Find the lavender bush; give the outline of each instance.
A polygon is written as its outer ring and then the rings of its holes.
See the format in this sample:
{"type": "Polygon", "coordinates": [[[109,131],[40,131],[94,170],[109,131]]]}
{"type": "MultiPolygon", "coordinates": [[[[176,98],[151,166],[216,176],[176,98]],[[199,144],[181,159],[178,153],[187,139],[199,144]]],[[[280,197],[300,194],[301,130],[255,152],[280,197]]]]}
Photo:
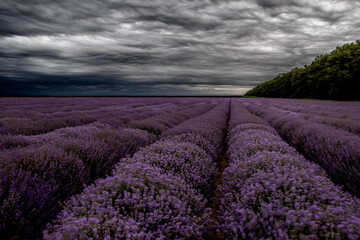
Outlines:
{"type": "Polygon", "coordinates": [[[260,124],[264,126],[268,124],[260,118],[254,115],[249,113],[245,108],[243,108],[239,102],[235,100],[231,101],[231,109],[229,123],[229,130],[233,129],[237,126],[241,124],[260,124]]]}
{"type": "Polygon", "coordinates": [[[266,104],[268,106],[270,105],[276,107],[289,111],[298,113],[309,114],[319,116],[341,119],[345,119],[358,121],[360,120],[359,107],[359,102],[339,101],[325,101],[307,100],[285,99],[254,99],[252,100],[247,100],[246,102],[266,104]]]}
{"type": "Polygon", "coordinates": [[[94,179],[105,176],[105,175],[110,173],[114,165],[122,158],[132,154],[142,147],[155,141],[155,136],[143,130],[135,129],[126,129],[111,128],[105,124],[97,123],[87,125],[61,129],[45,134],[27,137],[26,140],[30,141],[33,145],[51,144],[60,148],[67,152],[77,155],[84,163],[90,171],[91,178],[94,179]]]}
{"type": "Polygon", "coordinates": [[[78,116],[77,118],[43,118],[35,120],[25,118],[13,117],[0,118],[0,126],[2,126],[8,130],[9,134],[16,135],[14,134],[28,135],[32,135],[44,133],[55,130],[55,129],[69,126],[73,126],[85,124],[89,123],[94,121],[95,119],[88,116],[82,117],[78,116]]]}
{"type": "Polygon", "coordinates": [[[189,109],[184,109],[180,111],[162,114],[146,119],[132,122],[130,127],[146,130],[154,134],[159,135],[172,127],[181,123],[190,118],[200,115],[204,113],[213,107],[212,105],[206,105],[202,105],[193,107],[189,109]]]}
{"type": "Polygon", "coordinates": [[[195,189],[199,189],[203,192],[209,191],[212,179],[216,172],[216,165],[212,158],[202,149],[190,142],[182,142],[171,140],[159,141],[135,153],[133,157],[127,161],[132,162],[143,162],[161,168],[163,173],[167,173],[169,172],[183,179],[195,189]]]}
{"type": "Polygon", "coordinates": [[[332,102],[321,102],[321,103],[314,101],[301,101],[293,100],[277,99],[273,99],[270,101],[259,100],[255,101],[251,101],[251,103],[261,107],[262,108],[266,108],[269,110],[274,110],[284,115],[290,115],[302,118],[313,121],[317,123],[324,124],[336,128],[344,130],[348,132],[360,135],[360,115],[358,110],[360,106],[357,102],[345,102],[345,103],[330,101],[332,102]]]}
{"type": "Polygon", "coordinates": [[[0,104],[2,111],[0,114],[0,133],[14,135],[14,134],[33,135],[46,133],[60,128],[77,126],[86,124],[97,121],[107,122],[115,126],[124,127],[131,121],[145,118],[151,116],[162,114],[166,112],[175,112],[187,106],[192,106],[197,103],[204,103],[209,106],[213,105],[207,100],[201,99],[186,99],[181,101],[174,99],[146,99],[146,104],[138,104],[138,101],[144,101],[145,99],[110,98],[101,100],[89,98],[87,99],[48,99],[42,102],[37,99],[32,99],[26,103],[21,99],[1,99],[0,104]]]}
{"type": "Polygon", "coordinates": [[[0,99],[0,209],[0,237],[6,239],[38,239],[43,232],[43,239],[208,239],[214,229],[219,229],[224,239],[360,239],[360,200],[346,192],[329,180],[328,174],[335,180],[355,189],[359,183],[358,139],[356,127],[358,103],[341,103],[268,99],[176,98],[123,98],[53,99],[46,101],[35,99],[0,99]],[[223,149],[227,149],[228,165],[224,163],[223,149]],[[300,150],[312,163],[307,160],[295,150],[300,150]],[[277,131],[295,148],[282,140],[277,131]],[[228,167],[222,172],[223,165],[228,167]]]}
{"type": "Polygon", "coordinates": [[[324,168],[335,183],[345,186],[345,189],[359,197],[360,195],[360,138],[354,135],[341,130],[335,129],[300,118],[281,114],[274,111],[269,111],[254,105],[249,105],[247,108],[252,112],[262,117],[277,129],[281,135],[299,151],[304,154],[307,158],[317,163],[324,168]]]}
{"type": "Polygon", "coordinates": [[[316,116],[310,115],[308,115],[308,114],[304,116],[305,119],[313,121],[340,129],[359,135],[360,135],[360,121],[358,120],[346,119],[342,119],[331,117],[316,116]]]}
{"type": "Polygon", "coordinates": [[[31,143],[31,141],[24,136],[20,135],[14,135],[16,136],[5,134],[1,136],[0,141],[0,151],[5,149],[9,149],[19,147],[25,147],[30,145],[31,143]]]}
{"type": "MultiPolygon", "coordinates": [[[[0,138],[0,147],[3,155],[0,170],[3,174],[1,182],[1,210],[5,217],[1,221],[1,232],[6,233],[9,238],[25,237],[34,238],[38,237],[46,222],[50,221],[60,210],[61,204],[72,195],[81,191],[85,184],[89,184],[99,177],[104,177],[111,172],[115,164],[125,157],[129,157],[140,148],[153,142],[156,137],[144,130],[124,128],[126,124],[149,116],[156,120],[155,116],[162,116],[161,120],[167,127],[202,113],[219,103],[201,99],[186,99],[182,101],[170,99],[167,103],[163,103],[167,99],[156,99],[145,104],[133,104],[125,99],[123,106],[116,100],[109,105],[104,105],[101,101],[85,106],[83,110],[75,104],[63,105],[61,101],[53,105],[57,110],[50,110],[48,105],[39,103],[35,112],[33,106],[22,103],[18,106],[22,111],[4,109],[15,119],[17,115],[21,115],[19,123],[7,121],[14,126],[11,131],[2,126],[6,133],[0,138]],[[54,125],[50,127],[45,126],[38,131],[33,127],[26,134],[31,136],[14,135],[20,129],[26,129],[30,126],[23,125],[21,121],[33,122],[38,121],[39,126],[46,121],[54,125]],[[27,152],[51,152],[64,161],[63,165],[53,165],[44,164],[42,158],[48,159],[51,154],[39,155],[27,153],[27,152]],[[91,123],[77,126],[81,123],[71,123],[62,117],[74,117],[85,114],[95,120],[91,123]],[[81,165],[81,169],[76,165],[66,164],[74,157],[81,165]],[[47,131],[61,126],[68,126],[51,132],[47,131]],[[65,177],[68,174],[78,175],[79,179],[75,177],[65,177]],[[53,166],[58,166],[58,170],[54,173],[53,166]],[[63,125],[56,124],[57,120],[61,121],[63,125]],[[35,135],[30,134],[44,132],[44,134],[35,135]],[[72,166],[75,172],[68,170],[72,166]],[[58,183],[57,178],[61,178],[61,183],[58,183]],[[19,177],[13,178],[17,172],[19,177]],[[125,117],[121,114],[130,113],[125,117]],[[42,161],[35,161],[38,157],[42,161]],[[56,177],[49,177],[56,173],[56,177]]],[[[1,117],[0,125],[8,120],[1,117]]]]}
{"type": "Polygon", "coordinates": [[[199,239],[202,233],[202,229],[209,220],[209,209],[205,208],[206,200],[181,179],[171,174],[163,174],[161,169],[140,162],[131,164],[119,164],[111,177],[99,180],[88,188],[81,194],[72,198],[61,213],[55,223],[44,232],[44,239],[199,239]]]}
{"type": "Polygon", "coordinates": [[[142,147],[149,144],[155,140],[154,136],[143,130],[129,129],[114,130],[110,129],[99,129],[96,131],[91,131],[81,137],[72,138],[65,141],[62,139],[53,143],[57,146],[63,149],[67,152],[75,153],[84,163],[89,170],[90,171],[91,179],[96,179],[110,173],[116,163],[122,158],[132,154],[142,147]]]}
{"type": "MultiPolygon", "coordinates": [[[[207,140],[199,134],[193,134],[192,132],[198,125],[190,125],[193,119],[188,121],[186,130],[179,135],[168,135],[168,139],[157,142],[139,151],[131,158],[124,159],[116,166],[116,170],[114,176],[118,173],[124,174],[124,166],[147,164],[157,169],[158,172],[164,176],[172,176],[179,179],[190,188],[190,191],[198,191],[205,193],[209,191],[210,185],[216,171],[216,165],[211,157],[201,148],[190,141],[196,141],[197,144],[208,144],[207,140]]],[[[196,124],[205,115],[209,121],[207,127],[214,130],[210,134],[201,129],[200,133],[205,133],[207,137],[212,136],[211,140],[219,142],[224,135],[218,130],[225,127],[220,125],[226,123],[226,114],[228,104],[223,104],[203,115],[194,118],[196,124]],[[220,111],[224,115],[225,119],[216,120],[220,111]],[[210,135],[212,133],[216,134],[210,135]]],[[[205,221],[201,222],[197,222],[194,226],[190,227],[190,235],[175,235],[178,239],[200,238],[210,220],[210,209],[204,209],[202,214],[206,215],[205,221]],[[199,229],[196,234],[192,229],[194,228],[199,229]]],[[[140,232],[140,235],[122,235],[117,238],[137,238],[142,239],[153,235],[152,231],[156,229],[155,237],[160,231],[159,239],[170,237],[163,233],[162,226],[158,224],[150,229],[146,228],[135,228],[136,222],[130,220],[134,225],[134,231],[140,232]]],[[[62,227],[66,224],[59,225],[59,236],[69,231],[62,227]]],[[[127,219],[134,215],[130,212],[126,212],[121,219],[127,219]]],[[[122,229],[122,224],[118,221],[113,227],[122,229]]],[[[85,234],[90,230],[81,230],[81,234],[85,234]]],[[[138,169],[130,169],[137,175],[138,169]]],[[[47,234],[54,230],[50,230],[43,235],[47,237],[47,234]]],[[[168,223],[166,228],[173,229],[168,223]]],[[[203,198],[200,192],[197,198],[203,198]]],[[[115,192],[117,187],[111,186],[116,189],[110,190],[115,192]]],[[[77,225],[81,225],[76,218],[77,225]]],[[[122,194],[121,198],[127,197],[122,194]]],[[[215,148],[211,141],[212,148],[215,148]]],[[[165,230],[167,231],[171,232],[174,230],[165,230]]],[[[100,236],[96,235],[96,238],[100,236]]]]}
{"type": "Polygon", "coordinates": [[[232,128],[231,129],[228,134],[228,139],[232,139],[233,136],[238,134],[246,130],[263,130],[273,134],[273,135],[277,135],[277,133],[274,128],[271,127],[260,123],[246,123],[242,124],[239,124],[232,128]]]}
{"type": "Polygon", "coordinates": [[[329,180],[326,173],[318,165],[309,162],[288,145],[267,126],[260,127],[261,120],[251,117],[249,123],[258,122],[258,124],[247,124],[244,118],[251,113],[242,110],[234,112],[233,108],[242,108],[237,104],[232,104],[232,117],[240,116],[241,120],[229,120],[233,123],[228,139],[229,147],[228,151],[230,163],[223,173],[223,181],[217,189],[218,196],[222,196],[219,201],[219,216],[220,228],[225,239],[339,239],[358,239],[360,235],[360,211],[359,206],[360,200],[343,191],[329,180]]]}
{"type": "Polygon", "coordinates": [[[260,130],[254,129],[250,129],[239,133],[230,138],[229,143],[229,156],[230,160],[239,159],[245,159],[258,152],[266,150],[269,151],[274,151],[284,153],[290,153],[295,154],[296,150],[283,141],[280,137],[273,134],[267,131],[260,130]]]}
{"type": "Polygon", "coordinates": [[[84,183],[88,182],[89,178],[89,173],[81,160],[77,157],[51,145],[44,145],[39,148],[27,148],[20,151],[11,151],[3,152],[0,158],[0,235],[5,238],[14,237],[24,238],[33,237],[34,232],[38,232],[49,220],[53,218],[60,209],[60,202],[64,201],[68,197],[82,190],[84,183]]]}
{"type": "MultiPolygon", "coordinates": [[[[215,153],[213,157],[217,156],[221,152],[225,129],[227,124],[227,116],[229,112],[229,101],[227,100],[221,103],[213,109],[209,111],[204,114],[186,121],[183,123],[165,132],[161,136],[165,138],[178,135],[189,134],[198,135],[206,139],[213,146],[206,146],[205,148],[209,150],[208,154],[213,154],[215,149],[215,153]]],[[[201,143],[204,144],[205,140],[201,143]]]]}
{"type": "Polygon", "coordinates": [[[220,151],[211,143],[213,142],[209,140],[202,136],[198,134],[190,133],[183,133],[183,134],[164,137],[163,139],[166,140],[171,140],[181,142],[187,142],[192,143],[199,147],[203,150],[208,154],[213,157],[217,156],[218,151],[220,151]]]}
{"type": "Polygon", "coordinates": [[[358,239],[360,235],[360,214],[359,207],[360,201],[343,192],[330,181],[320,169],[305,162],[302,158],[287,154],[266,151],[258,153],[244,161],[238,161],[228,167],[224,173],[224,182],[217,190],[224,196],[221,200],[221,206],[219,210],[223,233],[226,239],[257,239],[264,238],[287,239],[358,239]]]}

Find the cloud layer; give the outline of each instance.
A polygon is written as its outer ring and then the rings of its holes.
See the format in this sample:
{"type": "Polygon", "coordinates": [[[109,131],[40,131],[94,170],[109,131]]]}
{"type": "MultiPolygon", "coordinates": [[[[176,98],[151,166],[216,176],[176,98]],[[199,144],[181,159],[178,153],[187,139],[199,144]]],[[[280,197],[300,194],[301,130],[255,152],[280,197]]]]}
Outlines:
{"type": "Polygon", "coordinates": [[[357,40],[360,27],[360,3],[356,0],[273,0],[241,1],[223,0],[122,0],[65,0],[60,3],[41,0],[1,0],[0,5],[0,94],[35,95],[240,95],[260,83],[271,79],[280,73],[308,64],[318,55],[328,53],[337,46],[357,40]]]}

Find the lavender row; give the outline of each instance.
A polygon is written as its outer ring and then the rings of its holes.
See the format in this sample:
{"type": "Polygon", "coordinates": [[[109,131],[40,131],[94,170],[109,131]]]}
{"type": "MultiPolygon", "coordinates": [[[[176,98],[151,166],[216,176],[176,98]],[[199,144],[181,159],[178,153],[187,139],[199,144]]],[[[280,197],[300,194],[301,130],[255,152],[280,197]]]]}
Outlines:
{"type": "MultiPolygon", "coordinates": [[[[35,144],[40,145],[46,143],[59,144],[70,139],[88,141],[86,140],[91,139],[91,135],[97,134],[103,136],[110,135],[112,134],[105,132],[109,130],[114,131],[125,129],[103,121],[101,122],[96,122],[86,125],[67,128],[62,128],[55,131],[44,134],[33,136],[21,136],[21,138],[25,140],[30,144],[35,144]]],[[[202,114],[214,107],[214,104],[207,104],[197,105],[190,107],[183,107],[179,108],[175,111],[167,112],[160,114],[141,120],[134,120],[129,122],[128,126],[137,129],[144,130],[150,134],[154,134],[158,135],[164,131],[186,120],[202,114]],[[153,126],[163,126],[163,128],[157,128],[153,126]]]]}
{"type": "MultiPolygon", "coordinates": [[[[123,157],[130,156],[140,148],[155,141],[156,136],[144,130],[115,128],[105,123],[94,123],[89,125],[62,129],[43,135],[31,136],[32,145],[26,148],[18,148],[2,151],[0,169],[4,173],[1,177],[0,208],[1,215],[0,226],[0,234],[7,234],[11,237],[17,236],[22,237],[27,236],[31,238],[38,233],[50,219],[54,218],[59,211],[62,203],[73,194],[78,193],[84,188],[83,184],[87,184],[110,173],[116,163],[123,157]],[[75,172],[68,171],[74,163],[75,172]],[[22,173],[17,177],[18,172],[22,173]]],[[[186,118],[190,118],[209,108],[208,103],[183,111],[186,118]]]]}
{"type": "Polygon", "coordinates": [[[169,128],[170,125],[174,125],[189,118],[203,113],[215,105],[213,103],[201,102],[205,104],[191,106],[183,105],[171,110],[164,111],[163,109],[155,110],[151,108],[147,108],[140,113],[134,112],[126,116],[127,120],[125,121],[124,117],[117,117],[118,112],[110,118],[106,118],[106,114],[104,114],[102,120],[80,126],[60,128],[52,132],[48,132],[44,134],[30,136],[16,135],[3,135],[0,139],[0,149],[8,149],[16,147],[25,147],[35,143],[36,144],[40,144],[53,141],[53,139],[61,140],[61,138],[69,136],[75,137],[78,135],[87,131],[91,131],[94,127],[99,128],[123,128],[127,126],[147,130],[156,133],[158,133],[163,130],[169,128]],[[152,131],[152,126],[161,126],[164,128],[157,128],[158,132],[152,131]],[[138,121],[141,117],[142,121],[138,121]]]}
{"type": "Polygon", "coordinates": [[[165,132],[160,135],[164,138],[174,138],[178,140],[192,142],[206,150],[211,156],[215,157],[221,152],[222,148],[222,143],[227,123],[229,111],[229,100],[225,100],[215,108],[205,114],[201,115],[197,117],[184,122],[181,124],[165,132]]]}
{"type": "Polygon", "coordinates": [[[333,101],[329,101],[307,100],[285,99],[249,99],[251,103],[256,102],[261,103],[270,106],[278,107],[288,111],[305,114],[309,114],[326,117],[351,120],[360,121],[360,115],[359,110],[360,102],[333,101]]]}
{"type": "MultiPolygon", "coordinates": [[[[106,101],[107,99],[98,102],[97,99],[87,99],[87,101],[76,99],[72,103],[65,99],[41,99],[43,103],[39,102],[39,99],[33,98],[35,99],[27,99],[27,102],[22,102],[18,106],[14,106],[11,102],[5,101],[8,99],[2,99],[1,103],[6,103],[11,106],[3,105],[4,109],[1,114],[0,122],[0,126],[2,134],[17,134],[32,135],[52,131],[58,128],[81,125],[93,122],[99,119],[106,121],[110,119],[120,118],[115,122],[120,125],[124,125],[125,118],[119,116],[127,116],[136,113],[134,117],[140,113],[135,109],[127,110],[129,102],[122,99],[118,100],[106,101]],[[109,104],[108,106],[103,105],[105,102],[109,104]],[[90,110],[88,107],[89,103],[91,106],[90,110]]],[[[15,103],[16,102],[22,99],[14,99],[15,103]]]]}
{"type": "MultiPolygon", "coordinates": [[[[219,219],[223,236],[227,239],[358,239],[360,235],[360,200],[343,191],[329,180],[325,172],[317,165],[308,161],[282,140],[269,126],[258,119],[258,123],[248,123],[244,120],[240,120],[240,125],[233,125],[228,138],[230,163],[223,173],[223,181],[218,188],[218,196],[220,196],[219,219]]],[[[236,101],[232,106],[232,117],[231,121],[236,122],[232,118],[246,119],[244,118],[255,119],[253,115],[243,110],[236,101]]]]}
{"type": "Polygon", "coordinates": [[[53,225],[49,225],[43,236],[44,239],[199,239],[202,233],[202,228],[209,220],[209,211],[206,207],[206,201],[200,193],[187,184],[183,179],[172,174],[164,174],[162,169],[140,162],[122,163],[118,165],[112,176],[99,180],[84,190],[84,192],[74,197],[66,204],[65,209],[61,212],[53,225]]]}
{"type": "Polygon", "coordinates": [[[156,167],[162,165],[164,169],[168,168],[176,174],[181,174],[184,179],[195,188],[200,190],[203,194],[208,195],[216,172],[216,164],[215,160],[221,150],[228,118],[229,112],[229,100],[225,99],[221,104],[204,114],[188,120],[162,134],[162,141],[169,143],[169,145],[162,143],[160,148],[154,144],[151,148],[151,152],[155,152],[155,155],[148,155],[141,150],[133,156],[138,158],[142,161],[146,160],[155,163],[156,167]],[[175,153],[176,158],[170,162],[166,161],[162,162],[162,158],[168,159],[169,150],[171,154],[175,153]],[[181,145],[179,150],[175,150],[170,146],[176,142],[181,145]],[[187,150],[185,155],[180,149],[187,150]],[[191,158],[191,162],[186,160],[191,158]]]}
{"type": "Polygon", "coordinates": [[[149,144],[154,141],[154,136],[143,130],[125,129],[118,130],[112,129],[93,129],[80,137],[61,138],[57,141],[39,146],[32,146],[25,148],[2,151],[0,158],[0,235],[6,238],[34,238],[44,227],[47,222],[54,218],[61,208],[61,203],[74,194],[81,192],[85,184],[89,184],[95,179],[109,173],[120,158],[132,153],[141,147],[149,144]]]}
{"type": "Polygon", "coordinates": [[[72,198],[53,224],[43,233],[45,239],[156,239],[200,239],[207,225],[210,221],[210,209],[206,207],[207,201],[202,193],[207,191],[216,171],[216,164],[213,158],[204,151],[210,147],[208,146],[203,149],[191,142],[195,140],[204,143],[209,136],[204,129],[209,128],[210,132],[214,129],[212,136],[212,142],[208,142],[209,145],[218,142],[223,135],[218,133],[217,129],[226,126],[228,107],[228,102],[226,101],[215,108],[200,116],[185,122],[174,129],[182,128],[181,132],[170,130],[163,139],[137,152],[133,157],[124,159],[117,166],[111,177],[97,181],[82,193],[72,198]],[[202,131],[198,131],[198,120],[206,120],[214,125],[208,123],[201,127],[202,131]],[[175,132],[181,134],[176,136],[175,132]],[[193,128],[189,127],[194,123],[193,128]],[[196,134],[193,130],[197,130],[196,134]]]}
{"type": "Polygon", "coordinates": [[[313,101],[288,100],[282,99],[283,101],[277,102],[281,99],[274,99],[265,101],[258,99],[250,102],[260,107],[264,107],[270,110],[274,110],[282,113],[283,114],[295,116],[299,117],[322,124],[324,124],[336,128],[341,129],[348,132],[360,135],[360,117],[358,109],[360,109],[360,103],[346,103],[352,107],[347,106],[342,103],[339,107],[335,107],[338,102],[319,102],[317,103],[313,101]],[[335,106],[329,105],[330,104],[334,104],[335,106]]]}
{"type": "Polygon", "coordinates": [[[212,104],[203,104],[205,105],[200,105],[192,107],[185,106],[182,110],[180,110],[160,115],[157,115],[149,118],[131,122],[130,125],[131,127],[146,130],[156,135],[159,135],[167,130],[172,128],[172,127],[181,123],[188,119],[189,119],[189,115],[192,116],[201,115],[209,110],[215,106],[212,104]]]}
{"type": "Polygon", "coordinates": [[[247,109],[253,113],[261,117],[272,125],[279,133],[282,137],[292,145],[308,159],[318,163],[329,175],[336,184],[343,185],[346,190],[359,197],[360,193],[360,138],[356,135],[307,120],[294,116],[283,114],[253,105],[248,105],[247,109]]]}
{"type": "Polygon", "coordinates": [[[122,109],[106,110],[78,111],[70,113],[66,113],[66,115],[58,116],[58,114],[43,116],[39,119],[34,119],[18,117],[5,117],[0,119],[0,134],[5,135],[33,135],[46,133],[60,128],[77,126],[91,123],[97,121],[108,123],[120,127],[124,127],[126,123],[133,119],[139,119],[160,113],[149,106],[146,110],[126,110],[122,109]]]}
{"type": "Polygon", "coordinates": [[[4,111],[0,113],[0,118],[7,117],[13,117],[30,118],[35,120],[48,115],[57,114],[62,114],[74,112],[85,112],[101,110],[130,109],[144,109],[153,106],[158,106],[163,108],[167,105],[178,106],[186,104],[207,101],[207,99],[195,98],[189,99],[183,98],[179,99],[173,98],[8,98],[2,98],[0,102],[0,107],[4,111]]]}
{"type": "MultiPolygon", "coordinates": [[[[183,109],[196,103],[205,101],[200,99],[192,99],[185,101],[177,101],[170,99],[138,99],[139,102],[135,106],[135,99],[131,103],[121,98],[119,100],[115,99],[111,101],[109,106],[105,106],[103,102],[99,99],[92,99],[85,101],[78,102],[79,106],[75,105],[71,105],[64,109],[60,105],[66,101],[63,99],[58,100],[57,107],[53,101],[44,104],[43,108],[37,109],[39,105],[32,105],[31,109],[27,109],[25,104],[20,106],[16,109],[5,109],[1,112],[0,123],[0,135],[12,135],[16,134],[29,135],[41,134],[61,128],[82,125],[97,121],[107,122],[117,126],[124,127],[131,120],[136,120],[168,111],[170,112],[179,109],[183,109]],[[86,109],[88,102],[93,104],[91,109],[86,109]],[[57,109],[59,111],[52,112],[53,109],[57,109]],[[80,107],[84,109],[76,109],[80,107]]],[[[32,103],[38,99],[29,99],[29,102],[32,103]]],[[[8,99],[1,99],[0,103],[8,99]]]]}
{"type": "MultiPolygon", "coordinates": [[[[307,114],[303,116],[305,119],[330,126],[347,131],[351,133],[358,134],[356,135],[360,136],[360,121],[358,120],[346,119],[342,119],[331,117],[316,116],[316,115],[307,114]]],[[[360,110],[360,105],[359,108],[360,110]]]]}
{"type": "MultiPolygon", "coordinates": [[[[319,124],[323,124],[330,127],[341,130],[358,135],[360,135],[360,124],[359,120],[349,119],[348,118],[336,117],[324,116],[324,114],[302,113],[285,110],[279,107],[279,108],[275,107],[271,107],[267,110],[273,109],[278,112],[288,115],[293,116],[300,117],[306,120],[308,120],[319,124]]],[[[266,108],[266,105],[264,106],[265,105],[261,106],[266,108]]]]}

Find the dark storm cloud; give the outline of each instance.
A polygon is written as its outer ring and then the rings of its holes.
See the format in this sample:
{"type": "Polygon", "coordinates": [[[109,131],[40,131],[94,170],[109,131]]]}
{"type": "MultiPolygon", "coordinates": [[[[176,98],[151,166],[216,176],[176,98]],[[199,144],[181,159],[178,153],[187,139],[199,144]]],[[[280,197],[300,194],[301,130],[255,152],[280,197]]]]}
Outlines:
{"type": "Polygon", "coordinates": [[[121,1],[109,0],[67,0],[59,2],[40,0],[2,0],[0,4],[0,94],[10,93],[34,95],[102,95],[195,94],[242,94],[255,85],[270,79],[281,73],[310,63],[318,55],[327,53],[337,46],[358,39],[357,32],[360,26],[360,3],[355,0],[321,0],[317,1],[305,0],[233,0],[200,0],[196,1],[184,0],[125,0],[121,1]]]}

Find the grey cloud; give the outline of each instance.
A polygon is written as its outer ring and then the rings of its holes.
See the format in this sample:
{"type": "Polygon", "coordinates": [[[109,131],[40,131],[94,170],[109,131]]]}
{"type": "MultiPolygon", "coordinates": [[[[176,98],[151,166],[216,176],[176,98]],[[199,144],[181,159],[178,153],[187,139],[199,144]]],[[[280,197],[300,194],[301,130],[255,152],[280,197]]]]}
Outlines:
{"type": "Polygon", "coordinates": [[[298,0],[242,1],[228,0],[219,1],[211,0],[159,0],[147,1],[141,0],[107,1],[93,0],[67,0],[60,2],[33,0],[24,2],[19,0],[3,0],[0,4],[0,53],[0,82],[3,91],[21,92],[21,89],[38,93],[42,89],[58,94],[61,88],[68,93],[91,94],[111,92],[116,95],[116,90],[120,95],[143,94],[156,94],[156,89],[165,94],[201,94],[226,94],[226,88],[232,95],[236,89],[242,90],[273,78],[278,74],[311,63],[315,56],[327,53],[336,47],[350,41],[355,41],[358,36],[355,30],[359,28],[360,3],[354,0],[337,1],[333,0],[298,0]]]}
{"type": "Polygon", "coordinates": [[[297,6],[299,5],[295,2],[297,1],[287,0],[256,0],[256,1],[261,7],[268,8],[275,8],[285,6],[293,6],[293,5],[297,6]]]}

